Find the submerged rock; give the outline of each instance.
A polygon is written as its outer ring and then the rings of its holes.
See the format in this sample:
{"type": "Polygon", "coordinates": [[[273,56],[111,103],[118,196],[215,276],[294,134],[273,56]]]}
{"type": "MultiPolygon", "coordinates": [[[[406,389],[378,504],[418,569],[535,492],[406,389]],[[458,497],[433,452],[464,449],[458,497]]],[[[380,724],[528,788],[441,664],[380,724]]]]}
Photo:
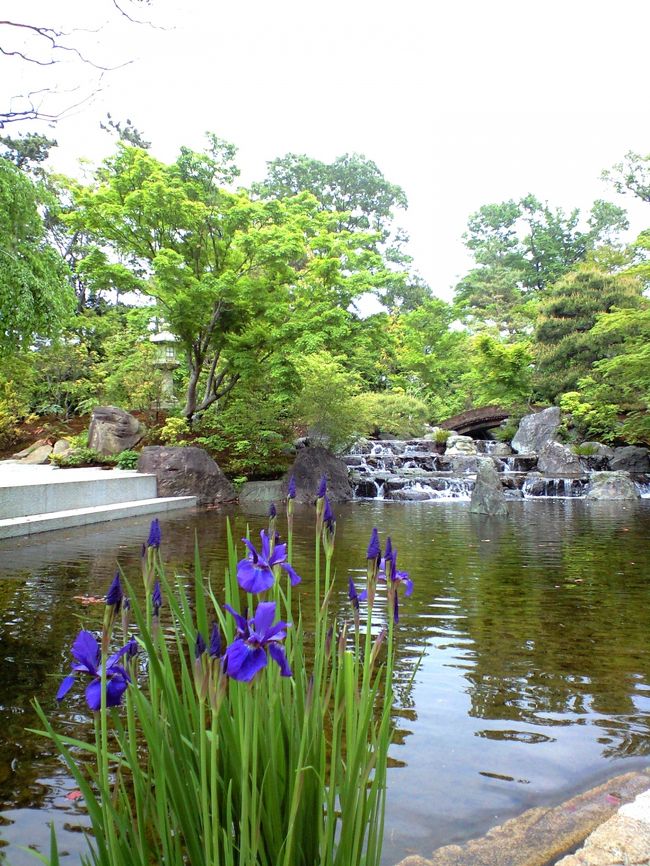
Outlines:
{"type": "Polygon", "coordinates": [[[580,473],[581,469],[579,459],[568,446],[553,441],[549,441],[544,444],[539,454],[537,466],[539,471],[543,474],[561,475],[564,476],[580,473]]]}
{"type": "Polygon", "coordinates": [[[138,463],[138,472],[156,474],[158,497],[196,495],[198,505],[210,505],[237,500],[237,495],[233,486],[213,459],[200,447],[180,447],[147,446],[141,451],[138,463]]]}
{"type": "Polygon", "coordinates": [[[303,448],[298,452],[295,461],[285,477],[283,489],[285,496],[289,478],[293,475],[296,482],[296,502],[310,503],[314,502],[321,479],[324,475],[327,479],[327,492],[329,499],[333,502],[347,501],[353,498],[353,489],[348,476],[348,469],[345,463],[325,448],[320,446],[303,448]]]}
{"type": "Polygon", "coordinates": [[[507,516],[509,512],[505,496],[497,470],[492,459],[480,459],[476,482],[471,496],[470,507],[471,512],[486,514],[496,516],[507,516]]]}
{"type": "Polygon", "coordinates": [[[592,474],[586,493],[586,498],[592,500],[634,500],[640,498],[639,490],[628,474],[624,472],[600,472],[592,474]]]}
{"type": "Polygon", "coordinates": [[[546,443],[553,440],[561,421],[560,411],[559,407],[550,407],[544,410],[523,417],[516,433],[512,440],[512,448],[519,453],[539,452],[546,443]]]}
{"type": "Polygon", "coordinates": [[[134,416],[117,407],[109,406],[95,407],[92,413],[88,436],[88,446],[101,454],[108,455],[113,455],[132,448],[143,438],[144,428],[134,416]]]}

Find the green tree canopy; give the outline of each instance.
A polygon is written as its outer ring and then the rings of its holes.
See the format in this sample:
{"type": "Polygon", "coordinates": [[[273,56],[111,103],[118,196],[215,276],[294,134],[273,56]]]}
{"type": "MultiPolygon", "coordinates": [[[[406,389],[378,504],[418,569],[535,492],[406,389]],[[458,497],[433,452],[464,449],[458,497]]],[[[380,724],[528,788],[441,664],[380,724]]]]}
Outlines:
{"type": "Polygon", "coordinates": [[[8,160],[0,158],[0,354],[26,347],[37,337],[47,338],[56,334],[73,310],[73,294],[67,281],[66,268],[60,256],[46,243],[43,222],[39,213],[37,189],[30,179],[8,160]]]}
{"type": "Polygon", "coordinates": [[[589,373],[592,363],[606,356],[606,342],[602,338],[602,329],[594,330],[597,316],[602,313],[609,313],[614,309],[636,308],[642,304],[641,284],[634,277],[620,274],[607,274],[590,265],[582,265],[561,279],[553,286],[541,307],[536,329],[536,388],[543,397],[553,400],[561,393],[575,390],[578,380],[589,373]]]}

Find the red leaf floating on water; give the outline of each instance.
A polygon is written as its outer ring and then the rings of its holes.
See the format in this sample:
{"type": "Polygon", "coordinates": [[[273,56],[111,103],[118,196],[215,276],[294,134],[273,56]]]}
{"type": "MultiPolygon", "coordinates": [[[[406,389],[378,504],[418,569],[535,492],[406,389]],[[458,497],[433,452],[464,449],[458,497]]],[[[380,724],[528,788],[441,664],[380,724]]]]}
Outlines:
{"type": "Polygon", "coordinates": [[[75,789],[65,794],[65,799],[72,801],[75,801],[81,799],[83,795],[79,789],[75,789]]]}
{"type": "Polygon", "coordinates": [[[93,604],[101,604],[105,603],[105,597],[85,596],[74,596],[73,600],[79,601],[81,604],[85,606],[93,604]]]}

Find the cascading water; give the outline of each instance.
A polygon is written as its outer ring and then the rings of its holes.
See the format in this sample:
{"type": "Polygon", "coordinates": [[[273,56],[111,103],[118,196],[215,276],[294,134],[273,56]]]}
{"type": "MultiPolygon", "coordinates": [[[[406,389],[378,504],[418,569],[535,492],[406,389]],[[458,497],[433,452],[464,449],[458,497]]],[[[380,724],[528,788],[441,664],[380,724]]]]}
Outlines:
{"type": "MultiPolygon", "coordinates": [[[[506,496],[513,498],[583,498],[595,473],[581,465],[580,473],[572,476],[541,474],[537,471],[537,454],[512,454],[504,443],[490,440],[478,440],[463,452],[450,450],[442,455],[444,447],[429,439],[377,441],[360,440],[343,459],[348,466],[356,498],[402,501],[433,501],[446,500],[469,501],[474,485],[479,462],[488,459],[493,461],[499,473],[506,496]]],[[[634,480],[642,498],[650,498],[650,476],[635,476],[634,480]]]]}

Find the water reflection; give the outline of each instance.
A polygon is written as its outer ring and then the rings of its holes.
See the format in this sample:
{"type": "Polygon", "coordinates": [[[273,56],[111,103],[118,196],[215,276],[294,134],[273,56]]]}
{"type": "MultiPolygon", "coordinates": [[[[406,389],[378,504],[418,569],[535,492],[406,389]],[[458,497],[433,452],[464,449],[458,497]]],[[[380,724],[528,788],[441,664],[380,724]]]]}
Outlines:
{"type": "MultiPolygon", "coordinates": [[[[629,505],[567,501],[514,503],[508,521],[472,515],[463,503],[357,503],[337,508],[336,594],[333,601],[340,617],[348,617],[347,575],[362,585],[366,544],[373,525],[392,535],[403,568],[409,569],[417,587],[412,598],[402,605],[396,673],[396,736],[391,755],[385,863],[394,862],[410,850],[427,853],[440,844],[464,839],[531,805],[558,800],[620,769],[642,762],[649,752],[650,668],[650,571],[646,554],[650,517],[650,501],[629,505]]],[[[36,721],[29,701],[36,695],[64,730],[80,733],[88,722],[81,693],[58,709],[52,697],[69,662],[69,646],[80,626],[98,627],[102,608],[81,606],[75,596],[104,594],[118,558],[126,573],[138,581],[140,545],[148,530],[148,519],[137,520],[0,543],[0,806],[5,825],[0,824],[0,839],[10,842],[11,866],[34,862],[14,845],[45,842],[38,829],[53,815],[73,863],[84,842],[79,834],[63,830],[84,820],[79,806],[65,798],[72,784],[46,742],[24,731],[36,721]]],[[[210,511],[163,520],[164,550],[171,571],[184,581],[191,574],[196,533],[202,553],[204,572],[219,596],[224,577],[225,515],[210,511]]],[[[309,617],[312,510],[297,510],[296,568],[305,580],[298,593],[309,617]]],[[[250,529],[256,535],[265,522],[265,507],[243,513],[232,511],[236,538],[250,529]]],[[[374,625],[379,629],[384,613],[379,604],[374,625]]]]}

